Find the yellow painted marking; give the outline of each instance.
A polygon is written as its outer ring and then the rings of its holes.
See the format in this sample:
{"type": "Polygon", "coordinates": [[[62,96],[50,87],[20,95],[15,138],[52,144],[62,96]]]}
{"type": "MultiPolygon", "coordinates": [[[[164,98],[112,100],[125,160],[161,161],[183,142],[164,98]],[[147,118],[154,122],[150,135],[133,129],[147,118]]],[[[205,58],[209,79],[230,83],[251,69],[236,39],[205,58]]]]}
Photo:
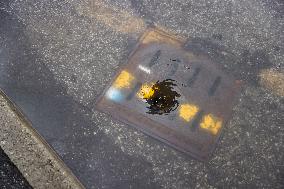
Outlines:
{"type": "Polygon", "coordinates": [[[128,72],[124,70],[120,73],[120,74],[116,79],[114,82],[113,86],[116,88],[129,88],[131,84],[131,83],[134,79],[134,77],[128,72]]]}
{"type": "Polygon", "coordinates": [[[184,119],[184,120],[188,122],[192,120],[195,115],[196,115],[199,110],[200,109],[196,106],[191,104],[183,104],[180,106],[179,115],[180,117],[184,119]]]}
{"type": "Polygon", "coordinates": [[[154,92],[155,92],[153,88],[153,84],[143,84],[137,94],[138,97],[142,99],[147,99],[151,98],[154,94],[154,92]]]}
{"type": "Polygon", "coordinates": [[[208,114],[204,116],[201,123],[200,122],[200,127],[212,133],[212,134],[216,135],[222,126],[222,120],[221,120],[213,115],[212,114],[208,114]]]}

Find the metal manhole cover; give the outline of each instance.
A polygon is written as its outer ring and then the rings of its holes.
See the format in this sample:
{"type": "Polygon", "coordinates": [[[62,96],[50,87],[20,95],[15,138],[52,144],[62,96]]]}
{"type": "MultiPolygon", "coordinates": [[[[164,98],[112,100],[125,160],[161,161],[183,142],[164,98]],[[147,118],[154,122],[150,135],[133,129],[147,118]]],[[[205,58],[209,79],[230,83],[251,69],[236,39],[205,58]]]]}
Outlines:
{"type": "Polygon", "coordinates": [[[110,114],[120,120],[135,127],[160,140],[182,151],[187,153],[200,160],[206,160],[213,150],[223,128],[231,113],[233,103],[233,99],[239,91],[239,83],[219,69],[216,64],[204,56],[194,54],[184,49],[184,40],[177,38],[157,29],[151,28],[141,37],[135,49],[130,56],[128,62],[119,72],[99,98],[96,105],[99,110],[110,114]]]}

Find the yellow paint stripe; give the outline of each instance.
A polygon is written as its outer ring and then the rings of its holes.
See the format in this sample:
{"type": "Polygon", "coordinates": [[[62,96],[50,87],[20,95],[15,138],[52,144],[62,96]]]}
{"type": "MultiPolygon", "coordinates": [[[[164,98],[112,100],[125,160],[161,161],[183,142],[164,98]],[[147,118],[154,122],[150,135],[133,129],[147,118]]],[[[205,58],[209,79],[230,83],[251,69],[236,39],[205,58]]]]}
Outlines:
{"type": "Polygon", "coordinates": [[[196,106],[192,104],[182,104],[180,107],[179,112],[179,116],[186,121],[189,122],[193,119],[199,110],[200,109],[196,106]]]}
{"type": "Polygon", "coordinates": [[[222,120],[218,118],[211,114],[208,114],[204,116],[201,123],[200,122],[200,126],[203,130],[204,129],[208,131],[214,135],[216,135],[219,131],[222,126],[222,120]]]}
{"type": "Polygon", "coordinates": [[[142,99],[147,99],[151,98],[154,94],[155,90],[154,92],[153,85],[155,84],[151,83],[150,84],[144,83],[146,84],[143,84],[137,94],[138,97],[142,99]]]}
{"type": "Polygon", "coordinates": [[[113,84],[113,87],[118,88],[129,88],[131,84],[131,83],[134,79],[134,76],[128,72],[124,70],[123,70],[116,79],[113,84]]]}

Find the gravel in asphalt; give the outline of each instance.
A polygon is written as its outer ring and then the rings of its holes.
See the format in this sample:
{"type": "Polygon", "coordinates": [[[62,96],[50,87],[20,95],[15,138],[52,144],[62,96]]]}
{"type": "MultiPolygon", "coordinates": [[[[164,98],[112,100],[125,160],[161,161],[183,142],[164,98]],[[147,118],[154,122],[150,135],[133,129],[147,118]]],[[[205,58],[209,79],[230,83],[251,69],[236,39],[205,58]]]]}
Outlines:
{"type": "Polygon", "coordinates": [[[17,103],[32,122],[34,127],[54,149],[87,188],[261,188],[283,188],[284,172],[283,159],[284,117],[284,84],[283,80],[284,68],[283,2],[279,0],[270,1],[248,0],[201,1],[189,0],[172,1],[168,0],[120,0],[92,1],[68,0],[56,1],[13,0],[2,5],[1,9],[0,34],[0,87],[17,103]],[[183,37],[189,38],[193,50],[205,52],[228,73],[245,82],[242,93],[234,109],[232,118],[225,128],[219,144],[210,161],[206,163],[199,162],[106,115],[95,110],[94,103],[97,97],[115,74],[120,65],[125,63],[138,38],[145,30],[147,26],[152,24],[183,37]]]}
{"type": "Polygon", "coordinates": [[[24,177],[23,177],[21,173],[1,148],[0,146],[0,188],[5,189],[31,189],[31,187],[24,177]]]}

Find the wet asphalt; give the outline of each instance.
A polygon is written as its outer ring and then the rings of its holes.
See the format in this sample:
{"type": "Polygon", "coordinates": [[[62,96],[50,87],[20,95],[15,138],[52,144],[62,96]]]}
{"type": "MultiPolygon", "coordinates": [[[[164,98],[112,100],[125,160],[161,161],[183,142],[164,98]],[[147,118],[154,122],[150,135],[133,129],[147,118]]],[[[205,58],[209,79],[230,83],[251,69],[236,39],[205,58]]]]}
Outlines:
{"type": "Polygon", "coordinates": [[[30,189],[32,188],[17,168],[5,153],[0,147],[0,187],[4,189],[30,189]]]}
{"type": "Polygon", "coordinates": [[[284,55],[283,14],[284,6],[282,1],[233,0],[219,1],[156,1],[144,0],[92,1],[66,0],[58,1],[35,1],[31,0],[15,1],[0,2],[0,86],[33,123],[33,127],[40,133],[87,188],[283,188],[284,172],[283,162],[284,142],[284,118],[283,67],[284,55]],[[193,159],[150,137],[137,130],[119,122],[107,115],[96,111],[94,105],[96,98],[107,85],[120,66],[126,63],[128,55],[134,47],[140,35],[145,31],[147,26],[154,24],[191,40],[190,49],[205,52],[227,72],[245,83],[231,119],[223,131],[223,135],[210,161],[204,163],[193,159]]]}

